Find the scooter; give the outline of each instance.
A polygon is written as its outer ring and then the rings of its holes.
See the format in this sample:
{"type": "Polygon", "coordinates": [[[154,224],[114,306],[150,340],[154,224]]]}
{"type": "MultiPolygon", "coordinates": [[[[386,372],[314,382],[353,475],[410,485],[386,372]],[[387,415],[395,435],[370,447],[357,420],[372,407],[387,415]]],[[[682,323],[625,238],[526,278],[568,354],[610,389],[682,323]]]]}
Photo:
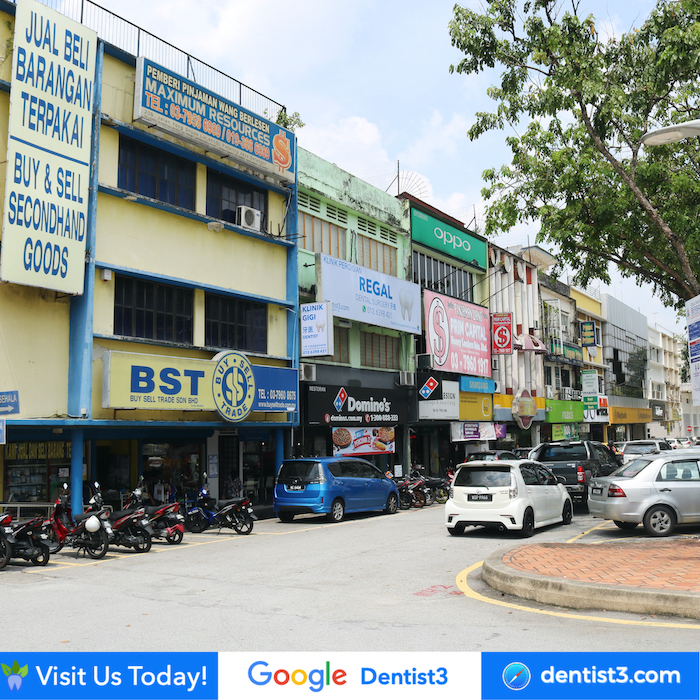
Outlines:
{"type": "MultiPolygon", "coordinates": [[[[132,509],[113,512],[108,515],[112,530],[112,535],[109,540],[112,545],[132,548],[137,552],[147,552],[151,550],[153,531],[143,506],[132,509]]],[[[97,493],[94,498],[95,503],[91,506],[96,509],[102,509],[103,503],[101,494],[97,493]]]]}
{"type": "Polygon", "coordinates": [[[63,484],[63,491],[55,501],[54,509],[46,523],[50,529],[50,538],[49,547],[52,554],[60,551],[66,544],[78,549],[78,554],[83,550],[90,558],[97,559],[104,557],[108,550],[109,540],[112,529],[108,517],[108,509],[104,507],[95,509],[94,507],[99,484],[95,482],[95,492],[90,500],[87,512],[72,517],[69,501],[70,492],[66,483],[63,484]]]}
{"type": "Polygon", "coordinates": [[[216,500],[210,496],[208,486],[206,472],[204,476],[205,482],[201,488],[194,508],[188,511],[185,518],[185,526],[189,531],[197,533],[205,530],[210,527],[224,527],[233,529],[239,534],[246,535],[253,531],[253,523],[257,518],[253,512],[251,501],[246,497],[241,497],[220,501],[217,508],[216,500]]]}
{"type": "Polygon", "coordinates": [[[170,544],[181,544],[185,528],[184,524],[185,518],[180,512],[181,506],[180,502],[158,505],[145,505],[143,498],[143,493],[140,487],[141,481],[138,486],[130,495],[124,507],[128,509],[134,507],[144,507],[146,515],[153,532],[153,537],[166,540],[170,544]]]}
{"type": "Polygon", "coordinates": [[[39,516],[23,521],[13,523],[11,513],[3,513],[0,517],[0,524],[7,542],[7,558],[21,558],[39,566],[44,566],[49,563],[50,553],[48,542],[49,537],[43,516],[39,516]]]}

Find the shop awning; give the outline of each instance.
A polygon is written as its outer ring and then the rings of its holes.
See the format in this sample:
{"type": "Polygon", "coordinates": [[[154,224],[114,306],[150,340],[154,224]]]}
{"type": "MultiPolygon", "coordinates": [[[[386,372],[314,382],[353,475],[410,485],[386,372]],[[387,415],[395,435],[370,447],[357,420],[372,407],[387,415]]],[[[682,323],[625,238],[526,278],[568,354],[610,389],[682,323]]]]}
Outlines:
{"type": "Polygon", "coordinates": [[[523,352],[531,351],[537,354],[547,354],[549,351],[541,340],[533,335],[529,334],[522,334],[515,337],[513,345],[514,349],[523,352]]]}

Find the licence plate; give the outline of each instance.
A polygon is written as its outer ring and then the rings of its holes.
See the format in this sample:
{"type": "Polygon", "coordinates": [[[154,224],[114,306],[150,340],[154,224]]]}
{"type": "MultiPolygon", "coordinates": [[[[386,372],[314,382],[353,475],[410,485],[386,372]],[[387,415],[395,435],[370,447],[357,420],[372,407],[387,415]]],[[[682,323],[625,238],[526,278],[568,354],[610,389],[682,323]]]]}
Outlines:
{"type": "Polygon", "coordinates": [[[304,485],[290,485],[286,488],[290,491],[300,491],[304,490],[304,485]]]}
{"type": "Polygon", "coordinates": [[[591,489],[592,495],[602,495],[603,490],[602,487],[594,487],[591,489]]]}
{"type": "Polygon", "coordinates": [[[467,501],[477,501],[488,502],[492,501],[492,494],[468,494],[467,501]]]}

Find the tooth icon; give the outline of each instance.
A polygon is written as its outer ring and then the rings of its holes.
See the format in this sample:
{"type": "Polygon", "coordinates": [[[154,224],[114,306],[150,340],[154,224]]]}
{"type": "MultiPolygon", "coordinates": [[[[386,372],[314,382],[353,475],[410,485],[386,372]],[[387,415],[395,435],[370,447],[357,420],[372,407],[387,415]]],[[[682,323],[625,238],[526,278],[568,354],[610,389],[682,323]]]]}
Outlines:
{"type": "Polygon", "coordinates": [[[407,289],[403,288],[399,290],[399,299],[401,310],[402,319],[410,321],[411,317],[414,300],[412,293],[407,289]]]}
{"type": "Polygon", "coordinates": [[[318,333],[322,332],[324,330],[325,326],[325,321],[318,321],[316,324],[316,328],[318,333]]]}
{"type": "Polygon", "coordinates": [[[28,674],[28,665],[20,667],[17,661],[15,660],[11,667],[4,664],[0,664],[3,672],[6,676],[8,685],[10,691],[19,690],[22,684],[22,680],[28,674]]]}

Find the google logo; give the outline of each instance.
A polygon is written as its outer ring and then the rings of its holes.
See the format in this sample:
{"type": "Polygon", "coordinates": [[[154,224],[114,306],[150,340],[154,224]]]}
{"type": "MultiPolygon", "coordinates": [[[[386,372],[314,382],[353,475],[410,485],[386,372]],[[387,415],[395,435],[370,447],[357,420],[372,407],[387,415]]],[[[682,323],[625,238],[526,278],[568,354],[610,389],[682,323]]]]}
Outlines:
{"type": "Polygon", "coordinates": [[[326,662],[325,669],[314,669],[308,672],[301,669],[290,671],[283,669],[272,671],[266,670],[269,664],[263,661],[256,661],[248,668],[248,676],[251,682],[259,686],[266,685],[272,681],[278,685],[285,685],[290,682],[298,686],[309,685],[309,689],[313,692],[320,692],[325,686],[346,684],[346,672],[338,668],[331,673],[330,662],[326,662]]]}

